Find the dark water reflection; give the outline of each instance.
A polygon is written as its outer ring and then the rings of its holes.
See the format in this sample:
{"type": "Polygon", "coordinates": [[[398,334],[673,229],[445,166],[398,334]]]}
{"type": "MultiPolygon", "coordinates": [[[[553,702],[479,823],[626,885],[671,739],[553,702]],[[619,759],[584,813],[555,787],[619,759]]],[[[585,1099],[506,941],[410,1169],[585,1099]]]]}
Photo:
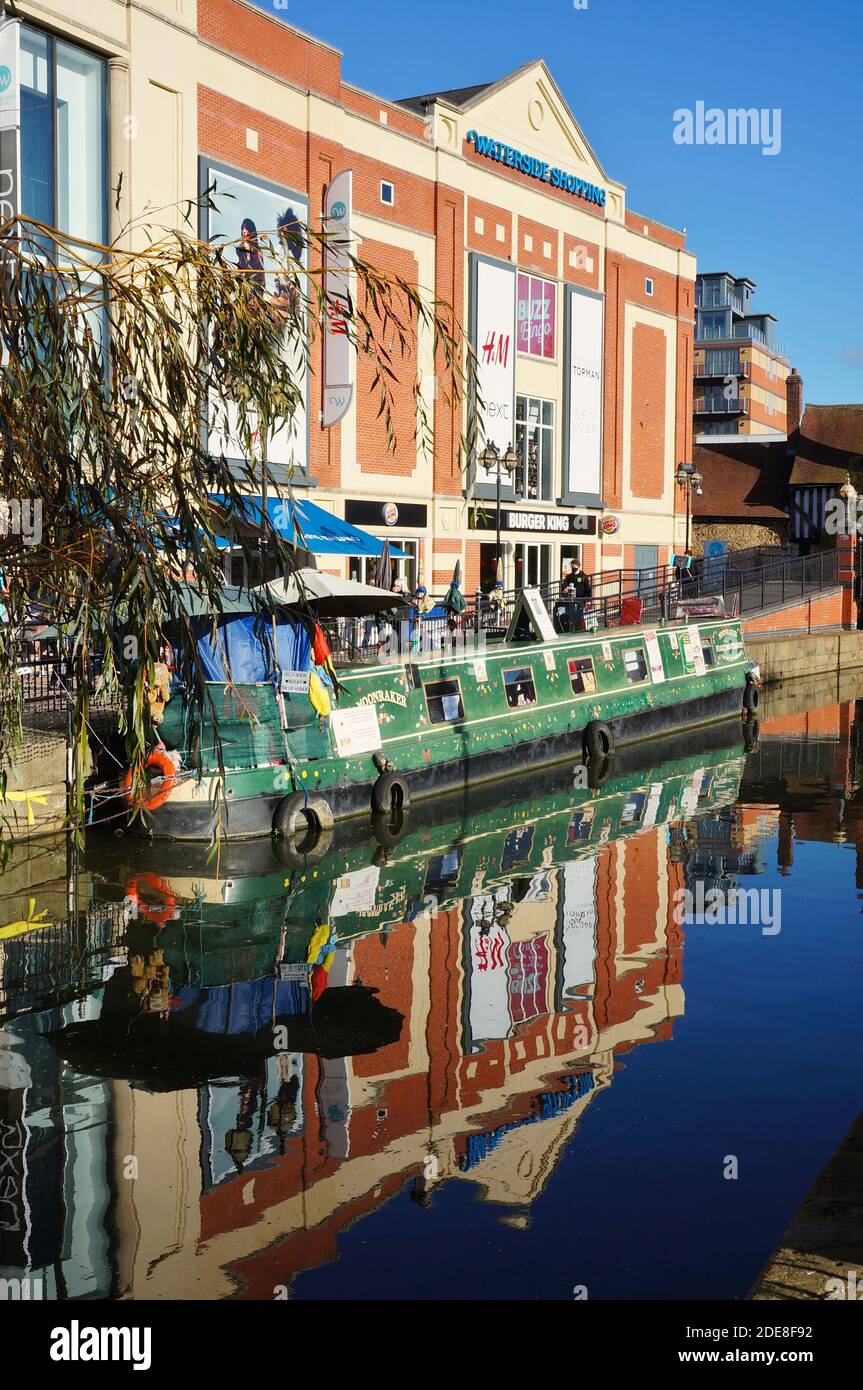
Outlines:
{"type": "Polygon", "coordinates": [[[417,809],[404,839],[388,849],[350,829],[320,865],[281,862],[269,844],[238,847],[209,864],[197,850],[96,841],[70,883],[62,845],[12,852],[0,881],[0,1278],[29,1278],[44,1298],[380,1298],[419,1297],[570,1298],[579,1286],[592,1298],[742,1297],[860,1104],[861,730],[853,691],[837,690],[835,702],[801,689],[771,693],[756,748],[746,753],[733,724],[701,738],[620,760],[600,791],[573,791],[572,770],[417,809]],[[681,895],[757,887],[762,922],[681,921],[681,895]]]}

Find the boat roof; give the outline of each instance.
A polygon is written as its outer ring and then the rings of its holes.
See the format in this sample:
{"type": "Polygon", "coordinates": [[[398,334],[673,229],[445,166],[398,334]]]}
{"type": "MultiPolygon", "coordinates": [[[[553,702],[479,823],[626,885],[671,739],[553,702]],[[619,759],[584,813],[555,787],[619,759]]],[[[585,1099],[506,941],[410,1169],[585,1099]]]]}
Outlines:
{"type": "Polygon", "coordinates": [[[408,665],[423,666],[443,666],[496,658],[505,653],[513,658],[560,646],[578,647],[614,641],[636,641],[650,635],[709,624],[739,624],[739,618],[726,615],[703,615],[656,623],[645,623],[563,634],[555,632],[552,638],[536,638],[532,640],[510,641],[506,637],[492,638],[483,649],[475,648],[470,645],[471,630],[466,633],[467,640],[462,651],[457,648],[449,654],[437,651],[403,652],[359,665],[338,666],[340,681],[360,678],[372,671],[387,667],[400,668],[408,665]]]}

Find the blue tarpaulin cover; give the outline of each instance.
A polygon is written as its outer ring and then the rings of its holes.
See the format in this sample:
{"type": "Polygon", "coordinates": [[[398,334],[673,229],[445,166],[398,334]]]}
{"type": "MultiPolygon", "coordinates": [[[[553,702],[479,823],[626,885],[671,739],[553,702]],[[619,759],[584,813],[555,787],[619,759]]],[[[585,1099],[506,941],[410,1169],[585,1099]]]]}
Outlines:
{"type": "Polygon", "coordinates": [[[223,682],[229,679],[228,660],[231,680],[238,683],[267,681],[275,677],[276,667],[285,671],[310,669],[311,663],[311,642],[306,628],[283,613],[277,613],[274,630],[272,621],[250,614],[227,617],[221,620],[215,637],[207,620],[196,623],[198,650],[207,680],[223,682]]]}
{"type": "Polygon", "coordinates": [[[252,1035],[272,1025],[274,1018],[311,1015],[312,1001],[308,986],[299,981],[282,981],[271,977],[200,989],[190,986],[179,986],[175,992],[175,1013],[195,1012],[195,1028],[202,1032],[227,1035],[252,1035]]]}

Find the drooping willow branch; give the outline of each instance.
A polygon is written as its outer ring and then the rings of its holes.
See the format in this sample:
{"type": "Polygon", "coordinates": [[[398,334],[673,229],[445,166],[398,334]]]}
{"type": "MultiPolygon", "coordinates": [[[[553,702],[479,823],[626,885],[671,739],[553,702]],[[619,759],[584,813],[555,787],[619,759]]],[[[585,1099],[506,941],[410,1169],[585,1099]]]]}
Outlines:
{"type": "MultiPolygon", "coordinates": [[[[300,421],[306,406],[306,383],[329,304],[322,269],[327,233],[292,227],[304,255],[278,231],[259,238],[280,270],[277,283],[240,267],[232,244],[202,241],[183,229],[192,222],[189,207],[176,230],[128,226],[113,247],[88,244],[26,219],[0,227],[0,507],[0,600],[0,791],[21,735],[21,707],[16,695],[16,643],[25,630],[29,605],[38,604],[62,634],[66,656],[76,673],[72,735],[79,750],[76,804],[82,814],[93,654],[101,655],[100,695],[118,703],[127,760],[141,789],[149,735],[146,691],[167,624],[181,634],[190,664],[186,673],[193,716],[203,716],[210,697],[178,582],[191,578],[205,605],[217,616],[223,601],[222,525],[209,497],[225,498],[223,510],[242,515],[243,497],[261,492],[264,476],[270,497],[291,487],[291,470],[277,478],[268,461],[271,441],[300,421]]],[[[417,449],[432,451],[435,425],[419,377],[420,352],[430,348],[438,403],[448,403],[459,423],[474,380],[473,357],[451,308],[420,288],[349,255],[355,293],[341,309],[349,339],[368,362],[390,449],[395,447],[394,400],[398,383],[409,378],[415,396],[417,449]]],[[[284,575],[295,571],[294,553],[263,508],[259,530],[238,527],[231,540],[258,574],[262,549],[284,575]]],[[[458,444],[460,460],[470,448],[473,412],[458,444]]],[[[223,775],[221,741],[216,730],[216,758],[223,775]]]]}

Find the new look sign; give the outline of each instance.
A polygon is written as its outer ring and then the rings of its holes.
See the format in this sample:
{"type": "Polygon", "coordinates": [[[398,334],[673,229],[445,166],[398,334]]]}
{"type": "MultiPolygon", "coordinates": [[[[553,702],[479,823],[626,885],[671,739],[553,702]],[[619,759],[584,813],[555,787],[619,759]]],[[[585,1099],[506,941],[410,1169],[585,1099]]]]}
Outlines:
{"type": "Polygon", "coordinates": [[[557,167],[553,167],[532,155],[524,153],[516,148],[495,140],[472,129],[467,134],[467,141],[473,144],[477,153],[496,161],[573,195],[603,207],[606,202],[606,190],[590,183],[557,167]]]}

